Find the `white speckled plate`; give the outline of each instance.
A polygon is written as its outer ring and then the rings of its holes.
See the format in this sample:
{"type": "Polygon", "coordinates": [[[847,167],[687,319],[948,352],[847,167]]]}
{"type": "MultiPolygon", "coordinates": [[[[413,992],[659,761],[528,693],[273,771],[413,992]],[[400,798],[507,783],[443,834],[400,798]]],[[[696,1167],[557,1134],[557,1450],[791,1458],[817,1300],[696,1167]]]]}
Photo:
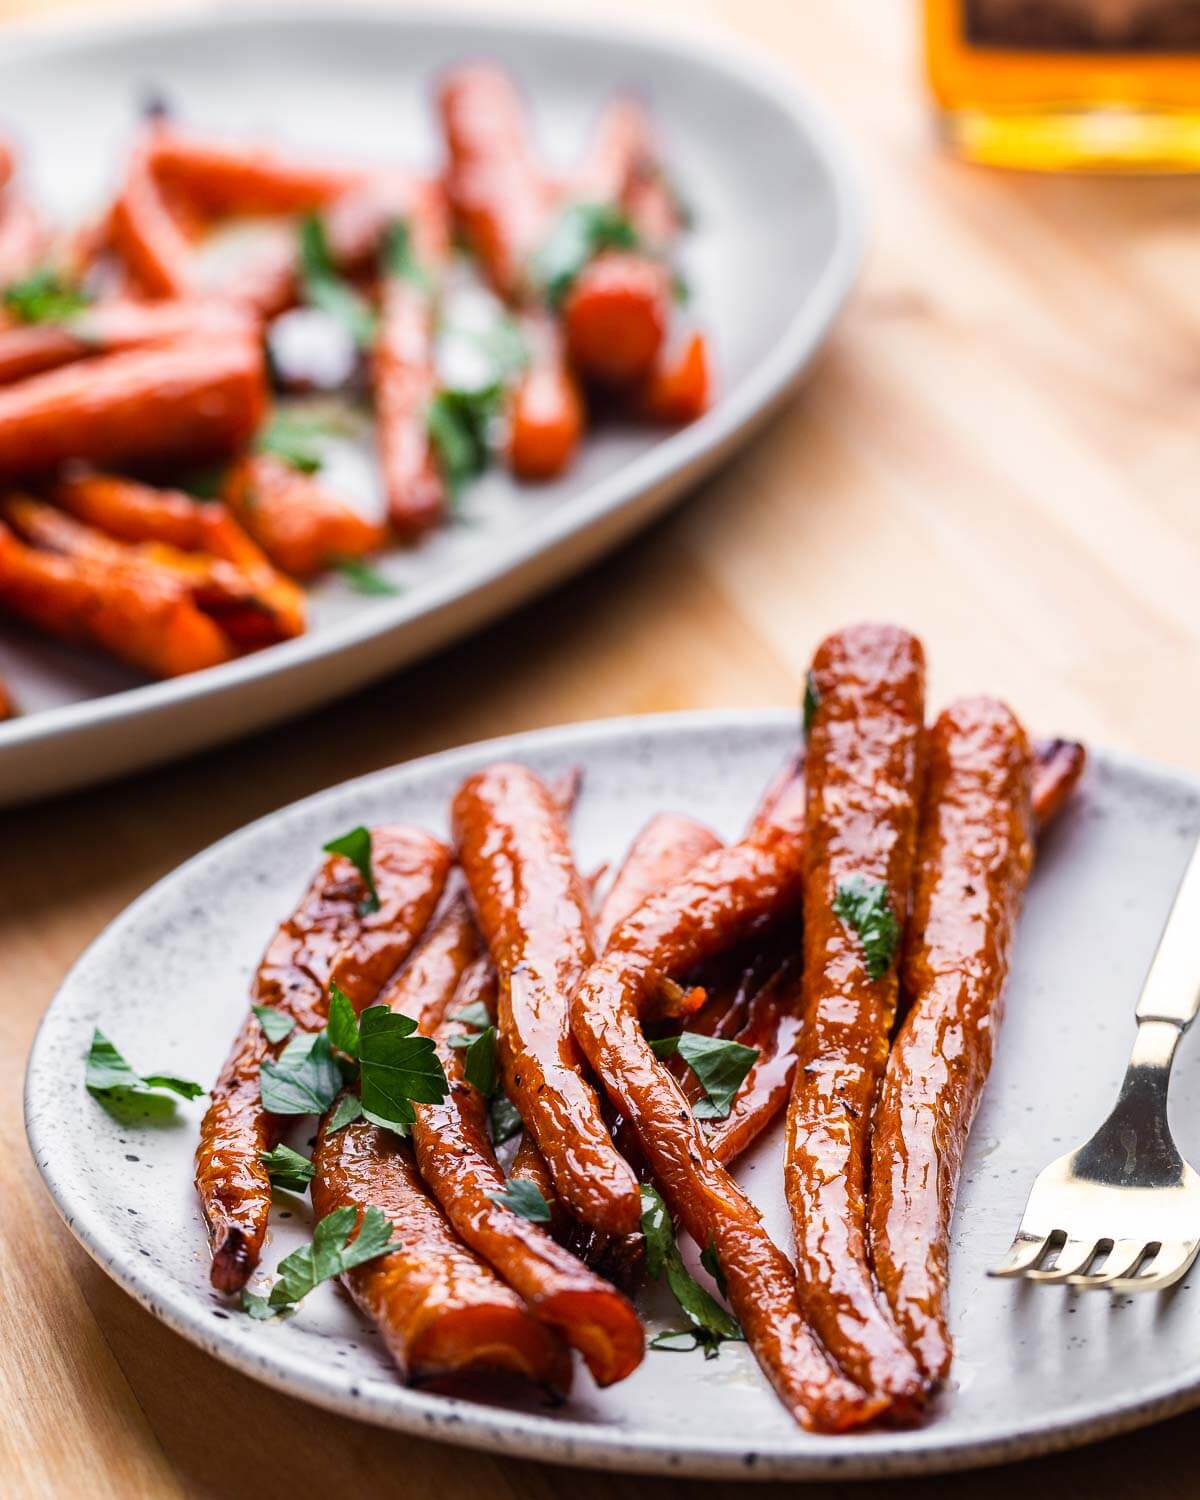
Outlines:
{"type": "MultiPolygon", "coordinates": [[[[914,1472],[1015,1458],[1113,1433],[1200,1402],[1200,1321],[1188,1284],[1164,1297],[1121,1300],[986,1280],[982,1274],[1008,1244],[1035,1170],[1091,1130],[1108,1108],[1123,1069],[1138,988],[1200,821],[1200,786],[1162,768],[1097,754],[1081,795],[1047,839],[1026,907],[997,1064],[972,1138],[954,1239],[953,1316],[958,1349],[953,1385],[921,1430],[820,1438],[794,1430],[743,1347],[725,1348],[718,1359],[653,1351],[631,1380],[600,1394],[581,1371],[572,1401],[552,1412],[534,1400],[491,1406],[403,1390],[375,1337],[330,1287],[319,1289],[292,1321],[262,1325],[229,1309],[209,1290],[205,1238],[191,1184],[191,1156],[204,1101],[181,1107],[175,1127],[119,1128],[83,1089],[83,1054],[98,1023],[138,1066],[212,1080],[244,1012],[246,987],[270,929],[295,901],[326,839],[359,822],[411,820],[441,833],[450,796],[464,775],[497,756],[520,757],[547,774],[581,763],[587,775],[574,826],[581,866],[617,859],[643,820],[664,807],[693,812],[732,837],[795,738],[794,715],[769,712],[621,720],[544,732],[443,754],[352,782],[265,818],[193,860],[142,897],[82,957],[51,1006],[33,1049],[27,1079],[27,1127],[37,1163],[69,1227],[113,1278],[175,1329],[237,1368],[316,1403],[377,1423],[503,1452],[633,1470],[793,1478],[914,1472]]],[[[738,1174],[786,1244],[777,1134],[746,1159],[738,1174]]],[[[1200,1162],[1200,1065],[1186,1042],[1172,1100],[1181,1148],[1200,1162]]],[[[276,1222],[265,1259],[268,1270],[308,1231],[298,1220],[276,1222]]]]}
{"type": "Polygon", "coordinates": [[[212,10],[81,21],[76,12],[54,22],[0,28],[0,133],[13,135],[27,156],[35,188],[55,213],[76,218],[110,193],[138,109],[151,87],[175,102],[187,120],[235,134],[259,134],[338,155],[434,165],[440,156],[429,97],[438,72],[464,56],[494,56],[510,67],[527,91],[548,159],[565,169],[579,154],[602,102],[620,86],[645,92],[663,129],[667,156],[697,220],[683,253],[696,319],[712,333],[721,395],[704,419],[674,433],[613,424],[592,434],[570,474],[549,486],[519,486],[497,473],[473,488],[466,502],[472,524],[444,528],[410,552],[389,554],[380,569],[404,590],[399,598],[363,598],[337,579],[312,590],[310,632],[302,638],[187,678],[147,684],[107,659],[50,642],[0,620],[0,669],[24,715],[0,726],[0,805],[183,754],[307,709],[442,646],[585,565],[644,525],[730,453],[797,380],[826,336],[857,274],[862,252],[860,195],[839,134],[793,80],[727,38],[704,40],[692,23],[664,34],[604,23],[337,5],[263,8],[252,1],[212,10]]]}

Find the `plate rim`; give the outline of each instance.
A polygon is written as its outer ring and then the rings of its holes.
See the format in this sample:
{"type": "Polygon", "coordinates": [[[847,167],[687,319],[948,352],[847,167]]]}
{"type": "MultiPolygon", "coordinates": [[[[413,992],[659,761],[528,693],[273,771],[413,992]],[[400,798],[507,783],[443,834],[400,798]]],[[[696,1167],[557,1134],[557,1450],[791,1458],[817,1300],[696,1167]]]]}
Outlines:
{"type": "MultiPolygon", "coordinates": [[[[367,645],[418,628],[458,603],[476,599],[571,542],[630,510],[643,498],[674,483],[681,488],[717,463],[777,407],[802,375],[858,282],[867,248],[867,214],[864,172],[844,130],[818,98],[763,49],[706,22],[684,37],[665,26],[624,16],[603,23],[588,16],[556,17],[522,6],[496,13],[472,7],[442,11],[430,2],[395,10],[367,0],[294,0],[284,5],[248,0],[232,11],[215,0],[190,0],[160,15],[139,6],[85,19],[69,12],[17,19],[0,28],[0,66],[23,56],[45,56],[135,34],[160,38],[201,28],[231,32],[268,23],[281,27],[374,25],[402,32],[428,25],[469,30],[476,25],[516,34],[533,31],[567,40],[599,35],[636,50],[667,52],[725,73],[773,102],[812,146],[827,172],[835,217],[833,248],[816,281],[796,307],[772,349],[703,418],[666,436],[613,473],[568,496],[493,557],[490,549],[414,591],[417,598],[382,599],[345,619],[274,647],[186,676],[152,682],[31,712],[0,724],[0,757],[127,722],[134,729],[144,718],[294,674],[320,661],[340,662],[367,645]]],[[[394,664],[374,667],[372,677],[391,671],[394,664]]]]}
{"type": "MultiPolygon", "coordinates": [[[[198,852],[153,883],[99,932],[72,964],[42,1016],[27,1059],[24,1094],[26,1132],[31,1154],[55,1208],[79,1243],[118,1285],[167,1326],[225,1364],[286,1394],[374,1425],[515,1456],[609,1471],[811,1481],[939,1473],[1035,1457],[1126,1432],[1200,1405],[1200,1373],[1189,1382],[1167,1377],[1099,1410],[1069,1410],[1023,1428],[1020,1433],[994,1431],[928,1446],[924,1440],[935,1428],[823,1438],[807,1434],[799,1451],[783,1439],[749,1448],[732,1440],[709,1439],[688,1449],[684,1435],[670,1447],[657,1437],[390,1386],[385,1396],[373,1396],[374,1380],[338,1391],[325,1384],[314,1360],[213,1339],[208,1309],[188,1293],[165,1293],[102,1221],[89,1221],[90,1205],[73,1203],[70,1189],[54,1175],[54,1140],[37,1121],[39,1057],[59,999],[102,943],[120,941],[121,930],[157,899],[162,887],[237,841],[252,841],[257,831],[277,818],[313,812],[324,802],[350,797],[435,769],[452,772],[486,759],[559,752],[640,736],[685,735],[717,729],[776,731],[799,722],[795,709],[741,708],[621,716],[519,732],[442,750],[326,787],[250,822],[198,852]]],[[[1200,775],[1131,753],[1089,746],[1090,765],[1169,782],[1200,797],[1200,775]]]]}

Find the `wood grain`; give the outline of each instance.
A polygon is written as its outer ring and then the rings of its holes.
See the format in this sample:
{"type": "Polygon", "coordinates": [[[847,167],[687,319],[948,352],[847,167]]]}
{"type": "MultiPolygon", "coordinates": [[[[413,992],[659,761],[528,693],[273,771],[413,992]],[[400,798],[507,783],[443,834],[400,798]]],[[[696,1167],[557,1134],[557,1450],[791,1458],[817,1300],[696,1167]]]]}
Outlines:
{"type": "MultiPolygon", "coordinates": [[[[1037,731],[1070,733],[1200,770],[1194,699],[1200,676],[1200,278],[1195,274],[1200,181],[1039,179],[976,171],[946,158],[934,144],[920,87],[912,4],[835,0],[642,0],[636,10],[675,23],[718,22],[764,46],[833,105],[856,139],[875,201],[873,249],[862,288],[813,379],[746,452],[671,517],[606,563],[474,640],[301,722],[173,767],[5,816],[0,902],[0,1489],[6,1497],[287,1497],[346,1494],[542,1500],[568,1491],[582,1500],[683,1499],[684,1483],[582,1474],[462,1452],[346,1423],[276,1395],[218,1365],[158,1325],[94,1268],[55,1217],[24,1146],[19,1103],[24,1060],[38,1018],[69,962],[132,897],[191,854],[254,817],[335,781],[460,742],[562,721],[678,707],[789,702],[814,642],[831,627],[862,615],[903,620],[928,643],[934,703],[963,690],[1000,692],[1037,731]]],[[[972,1496],[1089,1494],[1179,1500],[1189,1493],[1200,1418],[1183,1418],[1142,1435],[967,1481],[972,1496]]],[[[894,1486],[897,1495],[961,1495],[961,1478],[894,1486]]],[[[813,1497],[850,1495],[847,1486],[815,1486],[813,1497]]]]}

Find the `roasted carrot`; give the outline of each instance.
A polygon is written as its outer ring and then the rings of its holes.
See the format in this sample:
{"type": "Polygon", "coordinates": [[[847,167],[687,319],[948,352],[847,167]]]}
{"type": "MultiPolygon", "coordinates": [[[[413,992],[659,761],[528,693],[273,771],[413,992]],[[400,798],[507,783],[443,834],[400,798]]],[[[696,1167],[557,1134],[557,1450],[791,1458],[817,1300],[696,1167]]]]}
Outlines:
{"type": "Polygon", "coordinates": [[[664,344],[670,314],[672,295],[670,273],[662,263],[639,253],[615,250],[596,255],[576,276],[563,302],[562,315],[568,359],[584,377],[607,385],[629,386],[647,378],[664,344]]]}
{"type": "Polygon", "coordinates": [[[1033,779],[1034,814],[1039,832],[1055,819],[1074,791],[1086,766],[1086,749],[1081,743],[1059,739],[1036,741],[1034,748],[1035,761],[1033,779]]]}
{"type": "Polygon", "coordinates": [[[197,299],[144,302],[122,299],[94,304],[63,324],[13,324],[0,330],[0,386],[94,355],[132,350],[192,338],[256,338],[259,326],[244,307],[219,299],[197,299]]]}
{"type": "Polygon", "coordinates": [[[488,1136],[486,1095],[466,1080],[463,1049],[455,1043],[470,1033],[456,1015],[463,1006],[458,985],[449,981],[456,966],[460,981],[482,946],[465,900],[454,902],[422,946],[435,951],[423,965],[420,950],[391,993],[391,1004],[415,1019],[434,1037],[451,1092],[440,1104],[414,1104],[413,1144],[420,1173],[459,1236],[523,1297],[534,1316],[556,1328],[567,1342],[580,1350],[599,1385],[607,1385],[628,1375],[641,1360],[644,1341],[640,1322],[627,1300],[583,1265],[533,1223],[496,1201],[506,1186],[488,1136]]]}
{"type": "MultiPolygon", "coordinates": [[[[336,982],[359,1011],[372,1002],[426,927],[443,889],[450,864],[449,850],[426,834],[404,827],[383,827],[372,830],[372,870],[379,902],[378,910],[363,914],[364,882],[352,864],[340,855],[327,859],[294,913],[278,927],[251,985],[251,1004],[276,1008],[294,1020],[299,1031],[319,1031],[326,1017],[328,985],[336,982]]],[[[196,1182],[213,1249],[212,1282],[219,1291],[234,1292],[242,1288],[260,1258],[271,1200],[270,1181],[259,1155],[277,1143],[284,1122],[262,1109],[259,1069],[266,1058],[278,1055],[284,1044],[270,1042],[253,1013],[243,1025],[211,1094],[196,1155],[196,1182]]]]}
{"type": "Polygon", "coordinates": [[[123,185],[111,211],[109,230],[111,244],[143,291],[150,296],[183,299],[194,291],[195,270],[192,244],[162,189],[154,169],[154,128],[133,144],[123,185]]]}
{"type": "Polygon", "coordinates": [[[469,778],[455,795],[452,812],[455,841],[479,924],[499,977],[499,1054],[506,1090],[546,1160],[557,1194],[577,1218],[607,1233],[628,1234],[640,1226],[640,1203],[635,1175],[613,1145],[571,1034],[568,1009],[574,988],[593,957],[593,929],[585,890],[573,863],[561,814],[545,785],[527,767],[499,763],[469,778]]]}
{"type": "Polygon", "coordinates": [[[35,376],[0,390],[0,476],[47,473],[76,458],[100,466],[152,466],[197,464],[229,456],[246,443],[261,421],[266,401],[265,369],[260,346],[250,339],[237,338],[222,340],[188,340],[160,348],[108,355],[35,376]]]}
{"type": "Polygon", "coordinates": [[[885,1400],[896,1416],[905,1417],[925,1398],[927,1382],[874,1289],[866,1244],[865,1195],[871,1112],[886,1062],[899,993],[894,959],[906,915],[914,860],[923,758],[924,659],[919,641],[893,626],[859,625],[837,632],[817,648],[810,677],[816,704],[809,731],[805,767],[807,834],[804,913],[805,1021],[787,1120],[785,1182],[796,1241],[798,1278],[805,1310],[833,1357],[856,1381],[885,1400]],[[867,950],[865,918],[855,916],[855,900],[868,901],[891,937],[885,950],[867,950]]]}
{"type": "Polygon", "coordinates": [[[952,1356],[947,1307],[950,1226],[966,1142],[991,1065],[1017,917],[1033,861],[1032,758],[1024,730],[1005,706],[989,698],[957,701],[940,715],[929,735],[929,768],[923,800],[912,909],[901,978],[909,1010],[891,1051],[873,1121],[870,1201],[871,1253],[881,1289],[894,1318],[924,1372],[936,1388],[946,1381],[952,1356]]]}
{"type": "Polygon", "coordinates": [[[457,68],[444,79],[438,96],[449,156],[447,183],[456,217],[495,290],[510,300],[523,296],[530,259],[545,234],[554,198],[536,158],[524,104],[512,80],[500,69],[487,63],[457,68]]]}
{"type": "Polygon", "coordinates": [[[553,479],[570,467],[584,430],[585,412],[578,384],[565,362],[562,337],[555,323],[543,314],[531,313],[521,320],[530,360],[513,390],[509,411],[509,428],[506,457],[510,468],[520,479],[541,480],[553,479]]]}
{"type": "Polygon", "coordinates": [[[596,946],[602,952],[613,931],[648,899],[684,876],[699,859],[721,847],[721,840],[703,824],[682,814],[662,813],[650,819],[635,837],[609,889],[596,920],[596,946]]]}
{"type": "Polygon", "coordinates": [[[316,1174],[310,1187],[314,1210],[319,1217],[345,1206],[379,1208],[391,1222],[396,1251],[351,1270],[341,1280],[356,1305],[375,1323],[403,1378],[411,1384],[453,1384],[462,1377],[478,1373],[517,1375],[562,1395],[569,1389],[572,1371],[569,1353],[550,1327],[534,1319],[513,1291],[459,1241],[420,1181],[409,1144],[361,1118],[333,1133],[322,1127],[313,1157],[316,1174]]]}
{"type": "Polygon", "coordinates": [[[634,392],[631,404],[633,412],[647,421],[668,425],[684,425],[701,417],[713,401],[713,378],[707,340],[702,333],[690,333],[678,348],[664,350],[639,388],[634,392]]]}
{"type": "Polygon", "coordinates": [[[222,485],[222,496],[241,524],[277,567],[296,578],[308,578],[344,558],[360,557],[379,549],[387,539],[385,529],[360,514],[331,492],[318,476],[301,472],[283,459],[269,453],[252,453],[232,464],[222,485]]]}
{"type": "Polygon", "coordinates": [[[0,524],[0,604],[19,618],[60,637],[101,646],[119,658],[153,676],[170,677],[223,663],[234,654],[232,643],[219,624],[201,611],[180,582],[141,570],[65,556],[24,545],[6,525],[0,524]]]}
{"type": "Polygon", "coordinates": [[[151,167],[161,181],[199,206],[209,215],[285,215],[317,211],[361,185],[369,175],[364,168],[315,164],[288,156],[265,144],[232,142],[186,133],[175,126],[159,124],[152,131],[148,151],[151,167]]]}
{"type": "Polygon", "coordinates": [[[683,879],[644,903],[613,932],[604,954],[583,977],[571,1006],[575,1035],[614,1104],[632,1123],[647,1161],[671,1209],[697,1244],[714,1247],[732,1302],[751,1347],[787,1409],[802,1425],[837,1431],[869,1419],[882,1405],[831,1367],[802,1314],[792,1265],[766,1234],[755,1209],[712,1152],[674,1077],[656,1058],[644,1036],[639,1015],[660,975],[683,972],[754,930],[756,924],[795,905],[802,885],[803,799],[793,795],[776,808],[774,825],[760,836],[704,856],[683,879]]]}
{"type": "Polygon", "coordinates": [[[15,716],[16,709],[7,684],[0,678],[0,722],[15,716]]]}

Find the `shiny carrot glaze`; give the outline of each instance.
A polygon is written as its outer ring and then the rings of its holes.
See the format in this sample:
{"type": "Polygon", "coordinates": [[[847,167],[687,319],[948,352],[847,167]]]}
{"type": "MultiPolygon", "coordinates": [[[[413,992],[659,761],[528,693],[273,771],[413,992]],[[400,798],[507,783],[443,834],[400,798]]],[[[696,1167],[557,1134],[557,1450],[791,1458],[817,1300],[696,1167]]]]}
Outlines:
{"type": "Polygon", "coordinates": [[[630,386],[649,376],[665,340],[672,300],[670,272],[662,263],[636,252],[608,251],[596,256],[576,276],[563,304],[562,317],[568,356],[573,366],[587,379],[615,386],[630,386]]]}
{"type": "Polygon", "coordinates": [[[765,1232],[756,1209],[713,1154],[674,1077],[654,1055],[643,1033],[639,1015],[660,975],[682,972],[719,952],[798,900],[803,872],[803,797],[794,794],[776,806],[774,826],[759,837],[704,856],[681,881],[647,900],[613,932],[603,957],[587,972],[576,993],[571,1013],[576,1037],[616,1107],[632,1122],[649,1166],[675,1216],[699,1245],[714,1244],[732,1302],[753,1351],[784,1405],[801,1424],[823,1430],[839,1430],[868,1420],[881,1405],[831,1367],[800,1309],[793,1267],[765,1232]]]}
{"type": "Polygon", "coordinates": [[[512,1291],[458,1239],[420,1181],[409,1144],[366,1121],[359,1119],[331,1135],[322,1128],[313,1157],[316,1173],[310,1188],[314,1211],[319,1217],[345,1206],[379,1208],[391,1222],[397,1250],[349,1271],[341,1281],[358,1307],[374,1322],[401,1374],[410,1384],[453,1385],[469,1375],[514,1374],[562,1395],[569,1389],[572,1371],[569,1352],[548,1326],[535,1320],[512,1291]]]}
{"type": "Polygon", "coordinates": [[[279,568],[296,578],[307,579],[344,559],[358,558],[380,549],[386,541],[386,529],[362,515],[332,492],[319,475],[304,473],[273,453],[250,453],[230,466],[222,486],[222,497],[247,532],[279,568]]]}
{"type": "Polygon", "coordinates": [[[153,677],[172,677],[218,665],[234,656],[233,643],[218,623],[199,609],[184,582],[132,568],[85,558],[64,556],[24,544],[7,525],[0,523],[0,605],[18,618],[61,638],[97,645],[153,677]]]}
{"type": "Polygon", "coordinates": [[[195,299],[142,302],[125,299],[97,303],[62,324],[16,324],[0,329],[0,386],[99,354],[117,352],[174,342],[182,338],[257,337],[257,325],[245,308],[219,299],[195,299]]]}
{"type": "Polygon", "coordinates": [[[727,1118],[711,1122],[708,1127],[709,1145],[717,1159],[727,1164],[738,1158],[784,1110],[789,1097],[796,1066],[796,1048],[802,1027],[803,993],[799,973],[785,970],[772,977],[751,997],[745,1022],[732,1037],[741,1045],[756,1049],[759,1055],[736,1095],[727,1118]]]}
{"type": "Polygon", "coordinates": [[[613,931],[648,899],[683,877],[699,859],[721,847],[721,840],[702,823],[683,814],[663,813],[651,818],[636,835],[605,897],[596,920],[596,947],[602,952],[613,931]]]}
{"type": "Polygon", "coordinates": [[[453,825],[459,860],[468,882],[477,918],[498,975],[499,1056],[506,1090],[546,1160],[558,1196],[580,1220],[606,1233],[627,1234],[640,1227],[640,1201],[636,1177],[612,1143],[570,1029],[569,1001],[593,956],[593,929],[586,892],[573,863],[561,813],[545,783],[524,766],[501,763],[469,777],[453,800],[453,825]]]}
{"type": "Polygon", "coordinates": [[[713,402],[714,381],[708,343],[703,333],[692,332],[676,347],[663,350],[641,385],[634,394],[632,403],[633,411],[647,421],[665,425],[683,425],[702,416],[713,402]]]}
{"type": "Polygon", "coordinates": [[[553,196],[536,157],[524,104],[514,83],[499,67],[480,63],[458,68],[445,77],[438,96],[449,155],[447,182],[456,217],[495,290],[510,300],[523,296],[530,259],[547,231],[553,196]]]}
{"type": "MultiPolygon", "coordinates": [[[[473,1033],[456,1017],[467,1001],[456,983],[451,983],[451,963],[428,964],[429,983],[412,977],[420,952],[392,999],[434,1036],[451,1092],[440,1104],[416,1104],[413,1145],[421,1175],[458,1235],[523,1298],[534,1316],[556,1328],[582,1354],[599,1385],[607,1385],[628,1375],[642,1359],[644,1340],[640,1322],[629,1301],[559,1245],[542,1228],[492,1200],[505,1191],[505,1177],[496,1160],[488,1132],[488,1099],[465,1079],[463,1050],[454,1039],[473,1033]]],[[[465,900],[453,903],[425,945],[455,955],[460,981],[479,949],[479,940],[465,900]]]]}
{"type": "Polygon", "coordinates": [[[1033,793],[1034,815],[1039,832],[1056,818],[1073,793],[1083,773],[1086,763],[1086,749],[1081,743],[1058,739],[1036,741],[1034,748],[1033,793]]]}
{"type": "Polygon", "coordinates": [[[887,1400],[896,1416],[907,1417],[925,1396],[925,1378],[876,1294],[867,1255],[864,1193],[871,1112],[885,1067],[898,998],[896,962],[877,980],[868,975],[862,938],[833,908],[841,883],[860,876],[867,884],[884,883],[892,912],[903,931],[914,862],[923,755],[924,659],[920,643],[905,632],[887,625],[859,625],[827,637],[814,656],[811,679],[819,700],[808,738],[806,763],[807,833],[804,914],[804,1026],[787,1120],[785,1183],[796,1238],[798,1284],[807,1314],[838,1364],[864,1387],[887,1400]]]}
{"type": "Polygon", "coordinates": [[[568,469],[575,455],[585,427],[585,407],[575,377],[566,364],[562,336],[555,322],[542,312],[531,312],[521,321],[529,361],[511,396],[506,456],[510,468],[520,479],[551,480],[568,469]]]}
{"type": "Polygon", "coordinates": [[[212,215],[280,215],[314,212],[361,185],[368,175],[362,168],[315,164],[286,156],[270,146],[254,143],[233,143],[186,133],[174,126],[158,124],[150,137],[147,153],[152,170],[163,183],[212,215]]]}
{"type": "MultiPolygon", "coordinates": [[[[366,888],[351,863],[338,855],[327,859],[294,913],[280,925],[264,955],[251,987],[251,1004],[271,1006],[294,1018],[299,1031],[318,1031],[325,1022],[328,986],[336,981],[359,1011],[372,1002],[428,924],[447,877],[451,856],[442,844],[421,832],[400,826],[373,829],[372,866],[380,904],[377,912],[360,912],[366,888]]],[[[213,1248],[212,1285],[230,1293],[242,1288],[261,1255],[271,1198],[270,1182],[258,1155],[277,1143],[283,1122],[261,1107],[259,1072],[263,1060],[282,1051],[288,1040],[271,1045],[252,1013],[243,1025],[211,1094],[196,1155],[196,1181],[213,1248]]]]}
{"type": "Polygon", "coordinates": [[[185,340],[162,347],[111,354],[64,367],[0,388],[0,476],[46,473],[73,459],[113,467],[199,464],[228,457],[247,443],[262,419],[266,405],[266,372],[260,344],[249,338],[185,340]]]}
{"type": "Polygon", "coordinates": [[[909,1012],[892,1049],[875,1116],[871,1163],[870,1242],[876,1273],[895,1320],[929,1380],[941,1386],[948,1373],[953,1352],[947,1318],[949,1234],[966,1141],[991,1064],[1015,926],[1033,861],[1032,767],[1029,745],[1021,725],[1004,705],[988,698],[959,700],[940,715],[930,734],[915,882],[901,977],[909,1012]]]}
{"type": "Polygon", "coordinates": [[[436,280],[448,254],[449,238],[444,199],[430,188],[413,198],[405,223],[416,271],[405,275],[385,266],[382,278],[379,330],[371,362],[380,463],[390,522],[402,538],[413,538],[439,521],[445,512],[447,497],[445,482],[429,432],[429,409],[438,385],[435,357],[436,280]]]}
{"type": "Polygon", "coordinates": [[[154,170],[154,137],[158,127],[152,127],[132,148],[123,187],[112,207],[109,225],[109,241],[140,289],[150,297],[182,299],[194,291],[195,267],[192,243],[163,190],[154,170]]]}

